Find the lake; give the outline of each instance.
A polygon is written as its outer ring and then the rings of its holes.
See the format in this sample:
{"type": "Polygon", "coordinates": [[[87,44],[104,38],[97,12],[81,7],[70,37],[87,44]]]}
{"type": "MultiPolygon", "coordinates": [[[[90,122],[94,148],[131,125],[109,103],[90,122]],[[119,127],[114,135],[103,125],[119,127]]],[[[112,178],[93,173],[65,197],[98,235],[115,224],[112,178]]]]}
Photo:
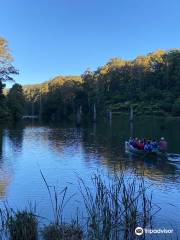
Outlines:
{"type": "Polygon", "coordinates": [[[75,195],[70,201],[64,210],[64,216],[67,220],[71,218],[76,211],[78,206],[83,211],[81,204],[77,180],[79,176],[83,178],[87,184],[91,184],[90,178],[97,170],[103,173],[108,173],[113,174],[114,169],[123,169],[124,173],[128,175],[136,176],[144,174],[144,178],[147,184],[151,185],[151,189],[153,196],[153,202],[162,208],[155,216],[155,226],[157,227],[174,229],[180,237],[180,144],[180,119],[170,118],[144,117],[136,117],[134,124],[130,124],[127,116],[113,115],[112,122],[107,119],[98,121],[97,124],[84,124],[81,128],[77,128],[72,124],[41,124],[37,122],[22,123],[15,126],[0,128],[0,197],[1,205],[6,199],[11,207],[22,208],[31,202],[36,203],[36,207],[39,214],[50,219],[52,218],[52,212],[48,193],[40,173],[42,171],[49,185],[55,186],[60,190],[67,186],[68,188],[68,196],[75,195]],[[168,152],[171,153],[167,161],[148,161],[140,159],[133,159],[126,155],[124,149],[124,142],[132,135],[139,137],[154,138],[158,139],[163,136],[168,140],[168,152]]]}

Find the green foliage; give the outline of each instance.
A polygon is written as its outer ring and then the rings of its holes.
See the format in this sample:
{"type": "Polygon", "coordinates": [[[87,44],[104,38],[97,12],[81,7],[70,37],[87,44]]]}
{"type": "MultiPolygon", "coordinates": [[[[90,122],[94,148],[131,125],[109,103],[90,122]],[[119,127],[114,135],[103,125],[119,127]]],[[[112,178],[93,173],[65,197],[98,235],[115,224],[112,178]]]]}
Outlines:
{"type": "Polygon", "coordinates": [[[18,84],[14,84],[8,93],[7,97],[7,101],[9,109],[11,113],[12,118],[16,121],[22,118],[23,115],[25,111],[24,107],[25,101],[25,100],[23,92],[22,86],[18,84]]]}
{"type": "Polygon", "coordinates": [[[32,114],[32,105],[33,107],[34,114],[39,115],[40,111],[44,118],[55,119],[59,120],[60,119],[71,115],[75,109],[78,104],[82,101],[82,81],[81,77],[75,76],[69,76],[65,77],[63,76],[59,76],[55,78],[42,84],[26,86],[23,87],[24,92],[26,101],[26,109],[28,109],[29,114],[32,114]]]}
{"type": "Polygon", "coordinates": [[[9,118],[10,120],[10,116],[9,109],[8,110],[6,99],[3,93],[3,89],[5,85],[0,81],[0,123],[1,123],[8,120],[9,118]]]}
{"type": "Polygon", "coordinates": [[[179,115],[180,113],[177,109],[176,111],[177,105],[176,101],[179,97],[180,87],[180,49],[172,49],[168,51],[158,50],[145,56],[139,56],[135,59],[131,61],[127,61],[122,59],[116,58],[111,59],[108,63],[94,71],[88,69],[79,77],[66,77],[60,76],[43,84],[28,86],[24,87],[27,105],[30,114],[32,110],[32,103],[33,103],[36,115],[40,113],[40,101],[41,103],[41,111],[44,117],[52,119],[60,119],[66,117],[70,118],[77,110],[81,105],[84,114],[92,112],[94,103],[98,112],[102,112],[109,109],[122,111],[126,111],[131,103],[138,104],[137,113],[147,114],[172,114],[179,115]]]}
{"type": "Polygon", "coordinates": [[[8,48],[8,44],[6,40],[5,39],[0,37],[0,122],[4,122],[10,119],[11,115],[10,110],[8,107],[7,102],[7,100],[3,93],[4,88],[5,86],[4,82],[11,81],[13,81],[13,78],[10,76],[13,74],[18,74],[18,72],[13,66],[11,63],[12,59],[12,57],[10,53],[8,48]]]}

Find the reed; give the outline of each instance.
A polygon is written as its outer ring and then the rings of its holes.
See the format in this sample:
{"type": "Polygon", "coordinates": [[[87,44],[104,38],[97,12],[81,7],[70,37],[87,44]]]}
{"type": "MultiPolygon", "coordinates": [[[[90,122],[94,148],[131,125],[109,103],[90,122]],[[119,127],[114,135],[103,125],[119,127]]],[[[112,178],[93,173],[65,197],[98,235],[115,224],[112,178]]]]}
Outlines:
{"type": "Polygon", "coordinates": [[[79,223],[78,214],[77,215],[75,220],[72,220],[70,224],[65,223],[63,220],[63,213],[64,209],[68,203],[73,197],[76,194],[74,194],[69,197],[67,197],[67,192],[68,188],[66,187],[61,191],[60,192],[53,186],[54,187],[49,186],[47,181],[42,171],[40,170],[41,175],[47,189],[50,199],[51,206],[53,213],[54,218],[52,222],[49,224],[44,226],[44,227],[41,232],[41,236],[42,235],[44,240],[81,240],[83,236],[83,232],[79,223]]]}
{"type": "Polygon", "coordinates": [[[136,179],[132,179],[126,180],[122,172],[120,175],[109,176],[107,183],[101,174],[95,174],[92,178],[93,185],[94,187],[90,189],[84,182],[83,179],[79,179],[80,190],[85,204],[87,215],[87,238],[91,240],[118,240],[123,239],[125,240],[136,239],[134,232],[135,228],[138,226],[144,227],[151,224],[152,220],[152,197],[148,198],[146,194],[146,188],[143,179],[137,181],[136,179]]]}
{"type": "Polygon", "coordinates": [[[76,223],[71,223],[73,224],[62,224],[56,225],[58,224],[52,224],[45,226],[42,232],[42,235],[45,240],[81,240],[83,237],[83,232],[80,226],[76,223]]]}
{"type": "Polygon", "coordinates": [[[137,239],[134,233],[135,227],[140,226],[143,228],[151,225],[154,215],[153,211],[152,196],[148,197],[147,194],[147,187],[145,185],[143,178],[127,178],[122,172],[118,174],[115,173],[109,176],[105,176],[98,172],[91,177],[92,183],[90,188],[82,178],[78,178],[79,188],[85,208],[85,217],[81,219],[81,225],[80,223],[78,214],[70,223],[63,222],[63,212],[65,207],[73,197],[74,195],[67,197],[67,187],[60,192],[54,187],[49,186],[42,172],[40,172],[50,197],[50,203],[53,213],[53,219],[47,224],[40,228],[38,226],[40,222],[40,217],[35,214],[35,210],[31,208],[29,210],[15,211],[6,205],[4,210],[0,210],[1,228],[1,239],[22,240],[36,240],[38,239],[51,240],[128,240],[137,239]]]}
{"type": "Polygon", "coordinates": [[[32,208],[20,211],[20,210],[15,211],[11,208],[7,207],[7,204],[4,209],[0,211],[1,223],[1,239],[20,240],[37,240],[38,238],[38,218],[32,208]]]}

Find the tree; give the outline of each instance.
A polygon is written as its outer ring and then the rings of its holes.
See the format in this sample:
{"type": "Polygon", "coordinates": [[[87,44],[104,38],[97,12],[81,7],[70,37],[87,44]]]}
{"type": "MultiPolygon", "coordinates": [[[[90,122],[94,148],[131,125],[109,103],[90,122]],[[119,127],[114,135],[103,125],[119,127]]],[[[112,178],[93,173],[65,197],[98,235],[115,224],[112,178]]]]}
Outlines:
{"type": "Polygon", "coordinates": [[[18,72],[14,67],[11,62],[13,61],[12,57],[8,48],[8,44],[6,40],[0,37],[0,81],[3,82],[9,81],[13,81],[13,78],[9,75],[14,74],[18,74],[18,72]]]}
{"type": "Polygon", "coordinates": [[[12,60],[12,57],[8,48],[8,44],[7,40],[1,37],[0,38],[0,58],[8,60],[6,59],[11,60],[12,60]]]}
{"type": "Polygon", "coordinates": [[[87,105],[89,109],[91,105],[96,103],[96,80],[94,76],[94,72],[89,69],[88,69],[82,74],[81,78],[82,76],[82,83],[84,95],[85,99],[84,97],[84,104],[85,106],[87,105]]]}
{"type": "Polygon", "coordinates": [[[6,40],[5,39],[0,37],[0,122],[5,121],[9,116],[9,112],[7,106],[5,97],[3,93],[3,90],[5,86],[4,82],[11,81],[13,81],[13,79],[11,76],[11,74],[18,74],[18,72],[11,63],[12,59],[12,57],[8,48],[8,44],[6,40]]]}
{"type": "Polygon", "coordinates": [[[22,86],[18,84],[14,84],[10,90],[7,96],[7,101],[9,109],[11,113],[12,118],[16,121],[22,118],[23,115],[25,111],[24,107],[25,103],[25,100],[23,92],[22,86]]]}
{"type": "Polygon", "coordinates": [[[10,115],[8,108],[7,109],[6,99],[3,93],[3,89],[5,85],[6,84],[3,84],[0,80],[0,123],[3,122],[5,122],[3,121],[9,119],[10,115]]]}
{"type": "Polygon", "coordinates": [[[34,99],[36,113],[38,113],[40,99],[42,100],[43,110],[43,115],[49,118],[60,119],[69,116],[81,106],[82,107],[82,111],[87,117],[87,113],[92,114],[93,106],[97,106],[98,113],[107,111],[109,109],[116,110],[127,109],[129,112],[129,104],[134,104],[140,107],[137,111],[146,113],[146,109],[154,109],[153,111],[160,112],[164,114],[168,113],[171,114],[173,109],[174,113],[180,115],[180,111],[178,110],[180,93],[180,49],[172,49],[168,51],[158,50],[143,56],[139,56],[133,60],[124,60],[120,58],[114,58],[109,61],[103,66],[99,67],[95,72],[88,69],[79,77],[67,76],[69,77],[59,76],[54,79],[41,84],[36,85],[25,88],[27,102],[31,103],[30,99],[34,99]]]}

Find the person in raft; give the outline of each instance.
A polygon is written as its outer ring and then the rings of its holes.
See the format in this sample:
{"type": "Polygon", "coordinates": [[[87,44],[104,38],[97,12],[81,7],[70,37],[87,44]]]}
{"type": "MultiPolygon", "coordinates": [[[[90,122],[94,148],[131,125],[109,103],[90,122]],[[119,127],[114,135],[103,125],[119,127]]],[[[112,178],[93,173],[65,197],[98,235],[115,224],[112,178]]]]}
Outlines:
{"type": "Polygon", "coordinates": [[[144,150],[147,152],[151,152],[153,149],[152,145],[150,140],[148,141],[147,142],[144,146],[144,150]]]}
{"type": "Polygon", "coordinates": [[[152,149],[153,151],[157,151],[158,149],[159,144],[158,143],[155,139],[151,141],[152,149]]]}
{"type": "Polygon", "coordinates": [[[167,141],[163,138],[165,137],[161,137],[161,139],[159,143],[159,150],[162,152],[166,152],[167,150],[167,141]]]}

